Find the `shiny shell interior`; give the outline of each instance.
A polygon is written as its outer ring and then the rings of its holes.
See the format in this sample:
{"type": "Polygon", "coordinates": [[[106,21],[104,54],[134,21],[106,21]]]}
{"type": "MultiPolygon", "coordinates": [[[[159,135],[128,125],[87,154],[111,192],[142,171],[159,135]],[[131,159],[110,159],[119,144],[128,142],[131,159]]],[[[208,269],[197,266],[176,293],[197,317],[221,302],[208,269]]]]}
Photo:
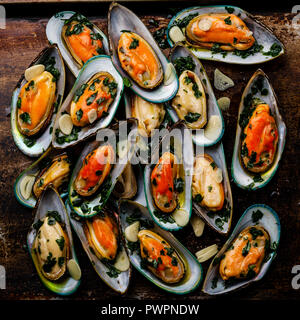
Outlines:
{"type": "MultiPolygon", "coordinates": [[[[222,169],[223,180],[222,182],[224,190],[225,198],[223,207],[219,216],[218,211],[214,212],[202,207],[193,200],[193,211],[207,222],[209,226],[218,232],[225,235],[230,231],[231,224],[232,220],[233,208],[233,202],[231,189],[230,182],[228,175],[225,156],[223,146],[221,142],[209,148],[205,148],[204,152],[212,157],[218,168],[222,169]],[[222,215],[225,213],[225,216],[222,215]]],[[[201,154],[202,152],[197,153],[201,154]]]]}
{"type": "MultiPolygon", "coordinates": [[[[185,275],[179,283],[173,284],[168,284],[164,282],[147,269],[141,268],[141,258],[137,251],[131,252],[128,248],[129,257],[132,264],[138,271],[154,284],[160,288],[174,294],[186,294],[196,289],[200,284],[202,280],[203,274],[202,268],[194,256],[174,237],[171,233],[160,228],[154,224],[154,226],[151,230],[165,239],[177,252],[184,264],[185,268],[185,275]]],[[[141,205],[136,202],[128,200],[121,200],[119,207],[119,212],[121,228],[123,232],[128,225],[126,218],[132,214],[138,212],[141,216],[142,220],[151,220],[151,217],[146,207],[141,205]]],[[[129,243],[125,240],[127,245],[129,243]]]]}
{"type": "MultiPolygon", "coordinates": [[[[100,129],[104,128],[108,126],[112,120],[116,112],[122,95],[123,89],[123,84],[122,77],[114,67],[109,57],[101,55],[102,56],[96,56],[90,59],[82,68],[71,90],[68,95],[64,101],[60,110],[57,114],[53,128],[52,141],[54,148],[65,148],[75,144],[82,140],[83,140],[96,133],[100,129]],[[70,108],[72,100],[77,89],[82,85],[86,83],[97,73],[102,71],[108,72],[113,76],[118,85],[115,99],[109,107],[107,116],[104,116],[94,122],[94,123],[89,125],[82,128],[78,128],[79,131],[74,134],[77,135],[77,139],[72,139],[68,142],[64,141],[59,144],[56,134],[58,128],[59,135],[62,136],[64,135],[60,132],[59,121],[60,117],[66,112],[70,114],[70,108]]],[[[69,136],[74,136],[72,132],[69,136]]]]}
{"type": "MultiPolygon", "coordinates": [[[[152,194],[151,185],[151,175],[154,165],[149,164],[145,166],[144,173],[144,178],[145,194],[148,209],[155,223],[162,228],[169,231],[175,231],[184,227],[175,222],[174,214],[181,212],[186,216],[186,225],[191,217],[192,205],[191,187],[193,170],[193,155],[191,151],[193,147],[192,139],[188,129],[186,127],[182,122],[177,122],[162,139],[161,145],[165,139],[166,142],[170,134],[174,136],[174,153],[182,164],[182,170],[184,177],[184,191],[180,194],[180,198],[179,200],[180,206],[171,213],[165,214],[173,218],[173,222],[167,221],[157,216],[157,211],[152,194]]],[[[158,147],[153,152],[152,164],[156,164],[160,157],[158,147]]]]}
{"type": "MultiPolygon", "coordinates": [[[[215,144],[220,141],[224,133],[225,126],[222,114],[220,110],[216,99],[211,85],[209,79],[203,66],[197,57],[189,50],[182,44],[177,44],[171,51],[170,59],[173,64],[174,60],[180,57],[191,57],[195,65],[195,69],[194,71],[201,81],[205,91],[207,95],[206,103],[207,107],[207,122],[213,116],[218,116],[221,120],[221,128],[215,129],[219,131],[218,132],[213,140],[205,136],[204,132],[207,125],[203,128],[204,130],[194,130],[195,133],[192,134],[193,142],[198,145],[207,147],[215,144]]],[[[172,107],[170,101],[165,105],[167,105],[167,110],[171,117],[174,122],[178,121],[179,118],[176,112],[172,107]]]]}
{"type": "Polygon", "coordinates": [[[215,257],[210,266],[207,273],[202,290],[209,295],[220,295],[246,286],[253,282],[260,280],[266,273],[276,255],[276,250],[271,252],[268,260],[263,263],[259,272],[254,278],[248,279],[242,279],[241,281],[237,281],[225,283],[219,274],[219,265],[218,258],[222,257],[226,250],[241,231],[250,226],[254,226],[256,225],[261,226],[269,233],[270,239],[270,244],[277,249],[278,244],[279,244],[281,228],[279,219],[275,211],[267,205],[261,204],[255,204],[246,209],[246,210],[238,222],[231,235],[222,248],[215,257]],[[263,214],[262,218],[257,222],[253,222],[252,217],[253,212],[255,212],[259,209],[263,214]]]}
{"type": "Polygon", "coordinates": [[[129,142],[136,139],[136,122],[134,121],[131,129],[131,133],[128,137],[128,140],[132,138],[133,140],[127,141],[127,145],[124,154],[120,155],[119,150],[121,146],[117,145],[117,153],[115,149],[116,159],[116,163],[112,166],[111,171],[97,191],[91,196],[87,197],[81,197],[84,201],[88,208],[86,213],[83,212],[81,206],[74,206],[74,200],[78,199],[78,195],[74,195],[74,186],[75,180],[82,166],[83,161],[88,154],[106,142],[96,140],[91,142],[86,145],[78,159],[71,176],[69,184],[69,199],[70,205],[72,209],[77,214],[82,217],[91,217],[97,214],[101,207],[103,207],[107,201],[119,177],[123,172],[126,166],[128,161],[124,161],[126,156],[129,160],[133,154],[134,144],[135,143],[129,142]],[[95,211],[92,209],[97,206],[97,210],[95,211]]]}
{"type": "Polygon", "coordinates": [[[238,15],[246,24],[250,31],[252,31],[254,37],[257,41],[259,45],[263,45],[263,52],[268,52],[274,43],[280,45],[282,49],[277,56],[264,55],[262,52],[257,52],[245,58],[234,54],[233,52],[228,52],[224,57],[222,53],[215,53],[213,54],[211,50],[189,46],[189,48],[199,59],[212,60],[235,64],[256,64],[265,62],[273,59],[283,54],[284,52],[284,46],[270,30],[266,26],[254,19],[252,15],[237,7],[233,6],[228,6],[221,5],[217,6],[212,6],[194,7],[188,8],[180,12],[172,18],[168,26],[167,33],[168,43],[173,47],[174,44],[169,35],[170,30],[175,23],[191,15],[198,15],[210,13],[228,13],[225,7],[234,9],[233,14],[238,15]]]}
{"type": "Polygon", "coordinates": [[[276,172],[284,149],[286,137],[286,126],[280,114],[279,110],[278,101],[275,93],[266,74],[259,68],[250,79],[243,93],[239,109],[239,118],[244,107],[244,100],[247,94],[251,93],[251,89],[258,77],[263,77],[263,87],[267,89],[268,93],[267,95],[263,95],[259,92],[253,96],[259,98],[269,105],[272,114],[275,119],[278,130],[278,140],[277,151],[274,158],[272,166],[264,172],[260,174],[260,179],[254,179],[258,176],[245,169],[241,162],[240,154],[241,144],[241,135],[242,131],[238,122],[237,124],[237,128],[234,149],[231,167],[231,171],[234,182],[241,188],[249,190],[255,190],[264,187],[272,178],[276,172]]]}
{"type": "MultiPolygon", "coordinates": [[[[90,246],[85,234],[83,227],[83,225],[81,221],[77,219],[79,217],[74,216],[74,213],[71,208],[68,201],[66,201],[66,208],[73,228],[81,242],[82,246],[85,251],[95,270],[101,279],[110,287],[117,292],[124,294],[127,290],[129,285],[131,274],[131,267],[126,271],[120,272],[120,274],[115,278],[110,277],[107,273],[109,270],[107,266],[101,262],[101,260],[97,258],[97,256],[90,251],[90,246]]],[[[120,245],[122,248],[122,243],[120,240],[120,245]]]]}
{"type": "Polygon", "coordinates": [[[51,143],[52,135],[52,130],[56,114],[55,111],[59,110],[62,100],[64,94],[65,84],[65,70],[63,61],[60,53],[58,48],[55,45],[45,48],[35,59],[30,65],[31,66],[41,64],[45,58],[50,57],[55,57],[55,68],[59,69],[60,75],[59,79],[57,83],[57,91],[55,99],[56,103],[55,110],[54,110],[50,121],[45,130],[41,134],[36,137],[27,137],[19,132],[17,124],[17,118],[16,114],[18,97],[21,89],[27,82],[22,74],[22,76],[13,92],[11,104],[11,127],[12,133],[15,143],[20,150],[25,154],[31,157],[37,157],[47,150],[51,143]]]}
{"type": "MultiPolygon", "coordinates": [[[[22,172],[17,178],[14,184],[14,192],[17,199],[21,204],[29,208],[34,208],[36,205],[37,200],[32,191],[30,197],[27,199],[24,198],[21,191],[21,187],[22,181],[28,177],[34,177],[34,179],[38,176],[39,172],[43,169],[41,167],[44,162],[48,163],[48,160],[50,160],[57,155],[57,150],[56,152],[53,148],[49,148],[42,156],[29,167],[22,172]]],[[[59,196],[63,198],[67,196],[67,192],[61,192],[59,196]]]]}
{"type": "MultiPolygon", "coordinates": [[[[81,68],[80,68],[79,64],[75,61],[65,44],[61,36],[63,25],[64,27],[64,20],[69,19],[76,12],[70,11],[63,11],[56,14],[50,18],[46,27],[46,34],[48,39],[51,44],[55,43],[58,46],[65,61],[75,77],[77,77],[81,68]]],[[[109,54],[109,50],[108,41],[106,36],[98,27],[94,25],[93,30],[94,32],[100,34],[103,38],[102,43],[103,41],[103,47],[106,54],[109,54]]]]}
{"type": "MultiPolygon", "coordinates": [[[[136,33],[149,43],[159,59],[161,63],[164,73],[166,72],[168,61],[155,41],[149,31],[140,19],[130,10],[116,3],[112,3],[109,10],[108,21],[108,26],[109,40],[113,64],[122,75],[124,77],[129,79],[127,73],[123,70],[119,61],[117,50],[119,38],[123,30],[128,30],[136,33]]],[[[136,84],[133,80],[130,80],[132,85],[131,88],[133,91],[144,99],[155,103],[164,102],[172,98],[176,93],[178,89],[178,77],[174,74],[173,80],[167,85],[162,84],[152,90],[144,89],[136,84]]]]}
{"type": "MultiPolygon", "coordinates": [[[[66,209],[60,197],[55,190],[50,187],[48,187],[43,193],[37,205],[35,212],[36,212],[33,224],[37,222],[40,218],[41,221],[46,215],[48,211],[57,211],[60,216],[70,243],[70,259],[74,259],[78,263],[75,252],[74,248],[72,235],[70,223],[69,218],[67,214],[66,209]]],[[[51,281],[45,278],[41,272],[39,266],[37,262],[37,258],[32,253],[32,249],[33,245],[36,235],[36,230],[31,226],[27,236],[27,243],[30,254],[32,258],[38,274],[43,284],[50,290],[60,295],[70,295],[76,291],[80,284],[80,280],[76,280],[72,278],[68,272],[58,281],[51,281]]]]}

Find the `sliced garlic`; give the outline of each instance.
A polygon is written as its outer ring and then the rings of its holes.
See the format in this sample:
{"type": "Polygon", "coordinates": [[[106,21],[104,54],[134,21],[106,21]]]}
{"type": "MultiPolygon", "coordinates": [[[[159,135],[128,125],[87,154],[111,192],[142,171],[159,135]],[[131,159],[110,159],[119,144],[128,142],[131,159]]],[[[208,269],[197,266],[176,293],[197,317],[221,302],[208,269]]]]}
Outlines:
{"type": "Polygon", "coordinates": [[[223,177],[222,170],[220,168],[216,168],[218,169],[214,170],[215,174],[215,179],[217,183],[221,183],[223,181],[223,177]]]}
{"type": "Polygon", "coordinates": [[[183,33],[179,27],[177,26],[175,26],[171,28],[169,32],[169,35],[171,39],[174,43],[185,41],[186,38],[185,37],[183,33]]]}
{"type": "Polygon", "coordinates": [[[81,270],[77,262],[73,259],[72,259],[68,261],[67,266],[68,271],[73,279],[78,280],[80,279],[82,274],[81,271],[81,270]]]}
{"type": "Polygon", "coordinates": [[[32,66],[25,70],[24,76],[27,81],[31,81],[31,80],[45,71],[45,66],[41,64],[37,64],[37,65],[32,66]]]}
{"type": "Polygon", "coordinates": [[[210,29],[212,25],[212,21],[206,18],[204,18],[200,20],[198,24],[199,29],[203,31],[207,31],[210,30],[210,29]]]}
{"type": "Polygon", "coordinates": [[[172,216],[177,224],[177,225],[182,227],[188,224],[189,220],[189,214],[186,210],[182,209],[177,209],[172,215],[172,216]]]}
{"type": "Polygon", "coordinates": [[[195,235],[196,237],[200,237],[203,233],[205,225],[204,221],[199,217],[197,215],[193,215],[190,221],[191,224],[195,235]]]}
{"type": "Polygon", "coordinates": [[[138,234],[140,226],[140,222],[138,221],[135,222],[126,227],[125,232],[125,237],[127,241],[133,242],[137,242],[138,240],[138,234]]]}
{"type": "Polygon", "coordinates": [[[115,268],[122,272],[127,271],[129,269],[130,265],[130,263],[126,252],[123,247],[121,252],[117,255],[116,261],[114,265],[115,268]]]}
{"type": "Polygon", "coordinates": [[[222,126],[222,122],[220,117],[218,115],[214,115],[210,117],[208,122],[205,128],[204,133],[205,137],[210,140],[215,140],[220,134],[222,126]]]}
{"type": "Polygon", "coordinates": [[[88,114],[88,119],[90,123],[93,123],[97,118],[97,111],[95,109],[91,109],[88,113],[87,116],[88,114]]]}
{"type": "Polygon", "coordinates": [[[223,91],[229,88],[234,86],[234,84],[233,80],[224,74],[218,69],[215,69],[214,76],[214,85],[217,90],[223,91]]]}
{"type": "Polygon", "coordinates": [[[166,69],[164,76],[164,85],[166,86],[170,85],[173,81],[175,77],[176,72],[174,67],[172,63],[168,63],[166,69]]]}
{"type": "Polygon", "coordinates": [[[216,244],[214,244],[199,251],[195,254],[197,258],[197,260],[201,263],[202,263],[210,259],[217,254],[218,250],[218,248],[216,244]]]}
{"type": "Polygon", "coordinates": [[[69,114],[63,114],[59,119],[59,125],[60,129],[63,134],[68,135],[72,132],[73,127],[73,123],[69,114]]]}
{"type": "Polygon", "coordinates": [[[28,200],[30,197],[32,193],[32,188],[35,181],[35,176],[30,175],[26,175],[21,181],[20,186],[20,190],[22,197],[26,200],[28,200]]]}
{"type": "Polygon", "coordinates": [[[219,101],[217,101],[219,106],[222,111],[227,111],[229,109],[231,100],[229,99],[231,98],[226,97],[222,97],[217,100],[219,101]]]}

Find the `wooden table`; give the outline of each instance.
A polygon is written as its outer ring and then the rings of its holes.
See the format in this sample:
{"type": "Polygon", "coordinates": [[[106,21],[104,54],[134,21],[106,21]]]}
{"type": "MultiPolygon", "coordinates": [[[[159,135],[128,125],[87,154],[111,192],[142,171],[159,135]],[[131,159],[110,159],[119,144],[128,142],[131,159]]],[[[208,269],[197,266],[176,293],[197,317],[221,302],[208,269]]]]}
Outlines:
{"type": "MultiPolygon", "coordinates": [[[[288,129],[286,146],[277,174],[265,188],[255,192],[241,190],[232,182],[232,188],[234,203],[234,211],[233,226],[247,207],[255,203],[266,203],[276,210],[281,220],[282,234],[277,257],[263,280],[237,293],[230,294],[228,298],[256,300],[260,299],[277,300],[298,299],[300,293],[291,288],[291,270],[293,266],[300,263],[300,200],[299,196],[300,120],[300,97],[299,93],[300,73],[299,59],[300,51],[299,34],[291,26],[293,15],[280,9],[275,13],[259,12],[252,10],[257,18],[270,27],[286,46],[286,54],[276,60],[257,66],[240,66],[206,61],[202,61],[212,82],[215,67],[234,79],[236,86],[222,93],[215,90],[216,97],[227,96],[231,98],[230,110],[224,114],[226,128],[223,140],[229,172],[236,128],[238,107],[242,91],[252,74],[260,67],[268,74],[280,101],[280,109],[288,129]]],[[[7,290],[0,290],[0,299],[49,299],[57,297],[44,288],[40,282],[26,248],[26,235],[33,218],[31,210],[25,208],[16,201],[13,192],[14,179],[34,161],[22,154],[15,146],[10,131],[10,119],[7,115],[12,92],[20,76],[31,61],[47,44],[45,29],[48,20],[55,12],[67,9],[72,10],[80,10],[80,4],[33,6],[6,6],[8,19],[6,29],[0,31],[0,155],[1,162],[0,181],[0,265],[5,266],[7,275],[7,290]]],[[[94,271],[76,236],[75,243],[80,264],[83,272],[82,283],[78,291],[72,296],[64,299],[104,299],[118,296],[103,283],[94,271]]],[[[134,269],[132,279],[128,292],[121,299],[145,298],[157,300],[166,298],[175,299],[179,297],[164,292],[155,287],[134,269]]],[[[225,240],[206,226],[202,237],[197,239],[193,235],[192,228],[188,226],[176,235],[194,253],[205,246],[215,243],[221,246],[225,240]]],[[[161,27],[166,26],[170,18],[168,9],[160,8],[160,16],[156,16],[158,8],[155,4],[147,4],[147,10],[140,4],[135,6],[139,14],[145,12],[152,15],[141,15],[142,19],[151,31],[155,31],[155,27],[149,26],[149,18],[155,18],[161,27]]],[[[82,12],[107,33],[106,19],[107,5],[84,5],[82,12]],[[96,7],[99,14],[95,17],[96,7]]],[[[195,292],[180,298],[193,300],[200,299],[211,299],[198,288],[195,292]]],[[[203,264],[204,271],[208,269],[209,261],[203,264]]]]}

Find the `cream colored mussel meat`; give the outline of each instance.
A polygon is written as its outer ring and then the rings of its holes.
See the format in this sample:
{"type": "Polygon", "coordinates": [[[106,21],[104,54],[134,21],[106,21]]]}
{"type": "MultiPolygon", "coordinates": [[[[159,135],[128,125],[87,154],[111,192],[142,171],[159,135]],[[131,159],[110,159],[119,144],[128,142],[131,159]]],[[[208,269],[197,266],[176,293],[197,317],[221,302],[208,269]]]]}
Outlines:
{"type": "Polygon", "coordinates": [[[163,120],[165,116],[165,112],[163,104],[157,104],[149,102],[143,99],[137,95],[135,95],[132,100],[132,116],[138,119],[138,130],[141,135],[145,137],[148,137],[152,135],[152,130],[159,128],[159,127],[163,120]]]}
{"type": "Polygon", "coordinates": [[[46,278],[52,281],[58,280],[65,274],[66,268],[67,263],[69,258],[69,241],[67,236],[59,222],[57,222],[55,218],[49,215],[42,220],[43,221],[39,220],[38,223],[41,224],[38,231],[32,248],[33,252],[36,256],[42,273],[46,278]]]}
{"type": "Polygon", "coordinates": [[[187,126],[192,129],[201,129],[206,125],[207,121],[207,114],[206,95],[202,84],[198,76],[193,72],[186,69],[179,78],[179,89],[175,97],[172,101],[172,105],[178,115],[179,119],[185,120],[187,126]]]}
{"type": "Polygon", "coordinates": [[[213,211],[217,211],[222,209],[224,202],[224,190],[222,182],[223,178],[222,176],[222,172],[216,165],[213,159],[209,155],[205,154],[203,155],[199,155],[195,158],[194,165],[194,171],[192,187],[193,199],[198,202],[202,206],[206,207],[213,211]]]}

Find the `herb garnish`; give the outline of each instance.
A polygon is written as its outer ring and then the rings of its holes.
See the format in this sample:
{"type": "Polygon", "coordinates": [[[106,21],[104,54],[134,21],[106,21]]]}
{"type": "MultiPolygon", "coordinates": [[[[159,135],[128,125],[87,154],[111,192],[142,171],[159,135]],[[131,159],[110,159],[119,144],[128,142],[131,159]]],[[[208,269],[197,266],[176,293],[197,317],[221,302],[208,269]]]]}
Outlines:
{"type": "Polygon", "coordinates": [[[136,49],[139,45],[139,40],[138,40],[134,38],[132,38],[133,41],[131,43],[129,47],[129,49],[136,49]]]}
{"type": "Polygon", "coordinates": [[[61,251],[63,251],[65,243],[65,240],[63,236],[62,236],[58,239],[56,239],[56,243],[57,243],[61,251]]]}
{"type": "Polygon", "coordinates": [[[180,57],[175,59],[173,63],[176,70],[178,76],[180,76],[180,74],[186,70],[194,71],[196,66],[192,58],[193,57],[187,56],[189,57],[180,57]]]}
{"type": "Polygon", "coordinates": [[[252,215],[252,219],[253,223],[257,223],[263,216],[263,213],[258,209],[259,210],[253,211],[252,215]]]}
{"type": "Polygon", "coordinates": [[[242,254],[245,258],[247,256],[251,247],[251,245],[250,240],[249,242],[248,240],[246,245],[242,250],[242,254]]]}
{"type": "Polygon", "coordinates": [[[42,268],[43,268],[44,272],[48,273],[51,272],[52,269],[56,263],[56,258],[54,257],[53,256],[51,252],[50,251],[47,257],[47,261],[44,264],[42,268]]]}
{"type": "Polygon", "coordinates": [[[31,122],[31,118],[29,114],[30,113],[25,112],[21,114],[20,117],[23,122],[29,124],[30,126],[31,122]]]}
{"type": "Polygon", "coordinates": [[[184,118],[186,122],[191,123],[196,122],[201,116],[201,114],[197,113],[188,112],[185,116],[184,118]]]}

